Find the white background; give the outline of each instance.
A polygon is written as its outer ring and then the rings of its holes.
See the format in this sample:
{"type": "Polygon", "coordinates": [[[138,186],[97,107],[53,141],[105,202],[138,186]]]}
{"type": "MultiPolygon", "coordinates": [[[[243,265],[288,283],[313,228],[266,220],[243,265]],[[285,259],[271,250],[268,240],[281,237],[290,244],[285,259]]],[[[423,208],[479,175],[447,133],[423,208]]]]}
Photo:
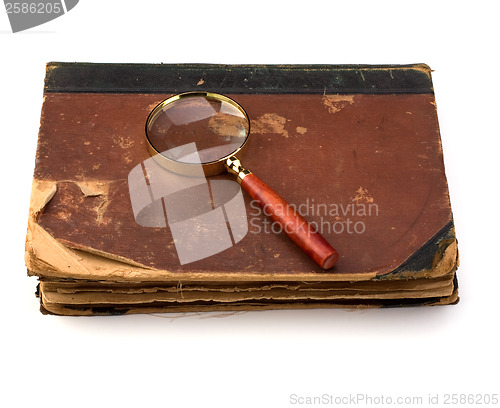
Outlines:
{"type": "Polygon", "coordinates": [[[1,317],[0,404],[4,406],[72,407],[137,406],[184,407],[291,407],[291,393],[299,396],[364,394],[397,397],[440,393],[441,402],[446,393],[500,393],[498,267],[499,137],[498,11],[494,1],[302,1],[154,1],[82,0],[69,14],[26,32],[11,34],[6,13],[0,13],[0,135],[3,145],[1,152],[1,317]],[[405,309],[354,311],[330,310],[252,312],[231,316],[214,314],[174,318],[143,315],[116,317],[71,318],[40,315],[34,293],[37,280],[27,277],[23,259],[29,200],[41,106],[45,63],[49,61],[178,63],[185,62],[230,63],[367,63],[371,64],[428,63],[432,69],[448,178],[461,258],[459,277],[461,301],[457,306],[405,309]]]}

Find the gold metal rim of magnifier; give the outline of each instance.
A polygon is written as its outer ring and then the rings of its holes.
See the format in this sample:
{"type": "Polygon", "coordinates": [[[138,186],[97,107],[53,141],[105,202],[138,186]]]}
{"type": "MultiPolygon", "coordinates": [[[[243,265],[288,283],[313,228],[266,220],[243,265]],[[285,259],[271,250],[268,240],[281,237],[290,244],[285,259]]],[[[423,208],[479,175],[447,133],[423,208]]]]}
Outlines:
{"type": "Polygon", "coordinates": [[[225,163],[228,158],[242,152],[247,143],[250,133],[250,121],[247,113],[242,106],[232,99],[223,95],[211,92],[187,92],[175,95],[159,103],[150,113],[147,119],[145,130],[148,149],[150,154],[157,163],[168,170],[177,173],[190,176],[199,176],[199,163],[185,163],[166,157],[153,146],[150,140],[148,132],[148,128],[157,115],[161,112],[164,107],[180,99],[195,97],[203,97],[214,100],[226,102],[238,109],[244,116],[248,124],[248,130],[244,141],[240,147],[229,154],[215,161],[201,163],[203,169],[206,176],[216,175],[222,173],[226,170],[225,163]]]}

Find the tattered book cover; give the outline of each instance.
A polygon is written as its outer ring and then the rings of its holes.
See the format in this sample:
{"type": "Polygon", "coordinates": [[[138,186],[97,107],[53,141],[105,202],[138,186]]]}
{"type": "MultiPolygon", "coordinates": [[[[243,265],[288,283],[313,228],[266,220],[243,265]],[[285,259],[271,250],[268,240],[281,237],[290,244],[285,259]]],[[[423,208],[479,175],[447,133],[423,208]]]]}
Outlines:
{"type": "MultiPolygon", "coordinates": [[[[41,283],[39,293],[44,311],[61,314],[99,314],[181,310],[211,310],[310,307],[363,307],[454,303],[458,300],[455,274],[458,256],[430,69],[422,64],[403,66],[363,66],[172,65],[48,63],[26,244],[26,263],[30,275],[38,276],[41,283]],[[227,94],[245,108],[250,118],[251,134],[243,163],[320,229],[322,233],[341,255],[334,269],[324,272],[277,230],[243,191],[248,229],[242,239],[216,254],[181,265],[172,230],[167,223],[163,226],[144,226],[137,222],[130,195],[130,173],[141,167],[146,180],[149,156],[144,132],[147,116],[159,102],[177,93],[198,90],[227,94]]],[[[235,180],[227,173],[208,180],[235,180]]]]}

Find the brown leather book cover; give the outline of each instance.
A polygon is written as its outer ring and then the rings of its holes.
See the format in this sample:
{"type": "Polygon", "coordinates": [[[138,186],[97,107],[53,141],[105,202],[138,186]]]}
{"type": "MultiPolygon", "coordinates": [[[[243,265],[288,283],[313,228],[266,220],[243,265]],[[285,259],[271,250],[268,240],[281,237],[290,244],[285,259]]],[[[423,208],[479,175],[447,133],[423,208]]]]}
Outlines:
{"type": "MultiPolygon", "coordinates": [[[[99,314],[183,310],[211,310],[310,307],[368,307],[452,303],[458,300],[455,272],[458,256],[430,69],[424,64],[397,66],[353,66],[173,65],[48,63],[26,243],[26,264],[30,275],[39,276],[42,310],[60,314],[99,314]],[[130,173],[150,159],[145,138],[145,124],[150,111],[165,98],[187,91],[209,91],[227,95],[244,107],[250,117],[251,133],[242,162],[316,226],[341,255],[335,268],[324,272],[270,223],[243,191],[248,229],[242,238],[221,252],[182,265],[170,225],[147,226],[139,224],[130,194],[130,173]]],[[[228,173],[210,178],[209,182],[235,179],[228,173]]]]}

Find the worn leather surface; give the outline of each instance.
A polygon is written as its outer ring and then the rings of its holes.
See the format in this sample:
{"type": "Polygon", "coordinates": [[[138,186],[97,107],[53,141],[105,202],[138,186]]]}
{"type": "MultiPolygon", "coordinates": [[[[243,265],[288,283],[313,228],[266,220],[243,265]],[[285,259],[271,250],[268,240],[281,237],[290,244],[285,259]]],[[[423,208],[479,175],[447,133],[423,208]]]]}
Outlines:
{"type": "MultiPolygon", "coordinates": [[[[329,274],[356,274],[370,272],[383,275],[395,270],[445,227],[452,228],[452,217],[444,168],[435,102],[432,93],[322,95],[318,94],[238,94],[230,95],[246,109],[251,120],[251,138],[241,162],[290,203],[332,209],[331,205],[346,209],[348,205],[359,204],[374,211],[371,216],[355,214],[320,215],[309,212],[305,217],[310,221],[335,223],[362,222],[365,227],[363,233],[322,231],[341,255],[337,265],[329,274]]],[[[146,118],[156,104],[171,94],[167,93],[67,93],[51,92],[45,94],[34,179],[57,183],[57,191],[38,218],[39,225],[59,241],[72,248],[88,249],[128,259],[143,265],[176,273],[195,272],[236,274],[242,271],[253,274],[277,273],[291,275],[322,271],[282,234],[255,233],[265,220],[250,205],[249,196],[245,197],[250,224],[247,236],[228,250],[208,258],[183,266],[179,265],[169,228],[143,228],[134,221],[127,183],[127,175],[133,167],[149,157],[145,142],[144,129],[146,118]]],[[[429,250],[438,254],[438,243],[429,250]]],[[[216,176],[231,179],[230,175],[216,176]]]]}

